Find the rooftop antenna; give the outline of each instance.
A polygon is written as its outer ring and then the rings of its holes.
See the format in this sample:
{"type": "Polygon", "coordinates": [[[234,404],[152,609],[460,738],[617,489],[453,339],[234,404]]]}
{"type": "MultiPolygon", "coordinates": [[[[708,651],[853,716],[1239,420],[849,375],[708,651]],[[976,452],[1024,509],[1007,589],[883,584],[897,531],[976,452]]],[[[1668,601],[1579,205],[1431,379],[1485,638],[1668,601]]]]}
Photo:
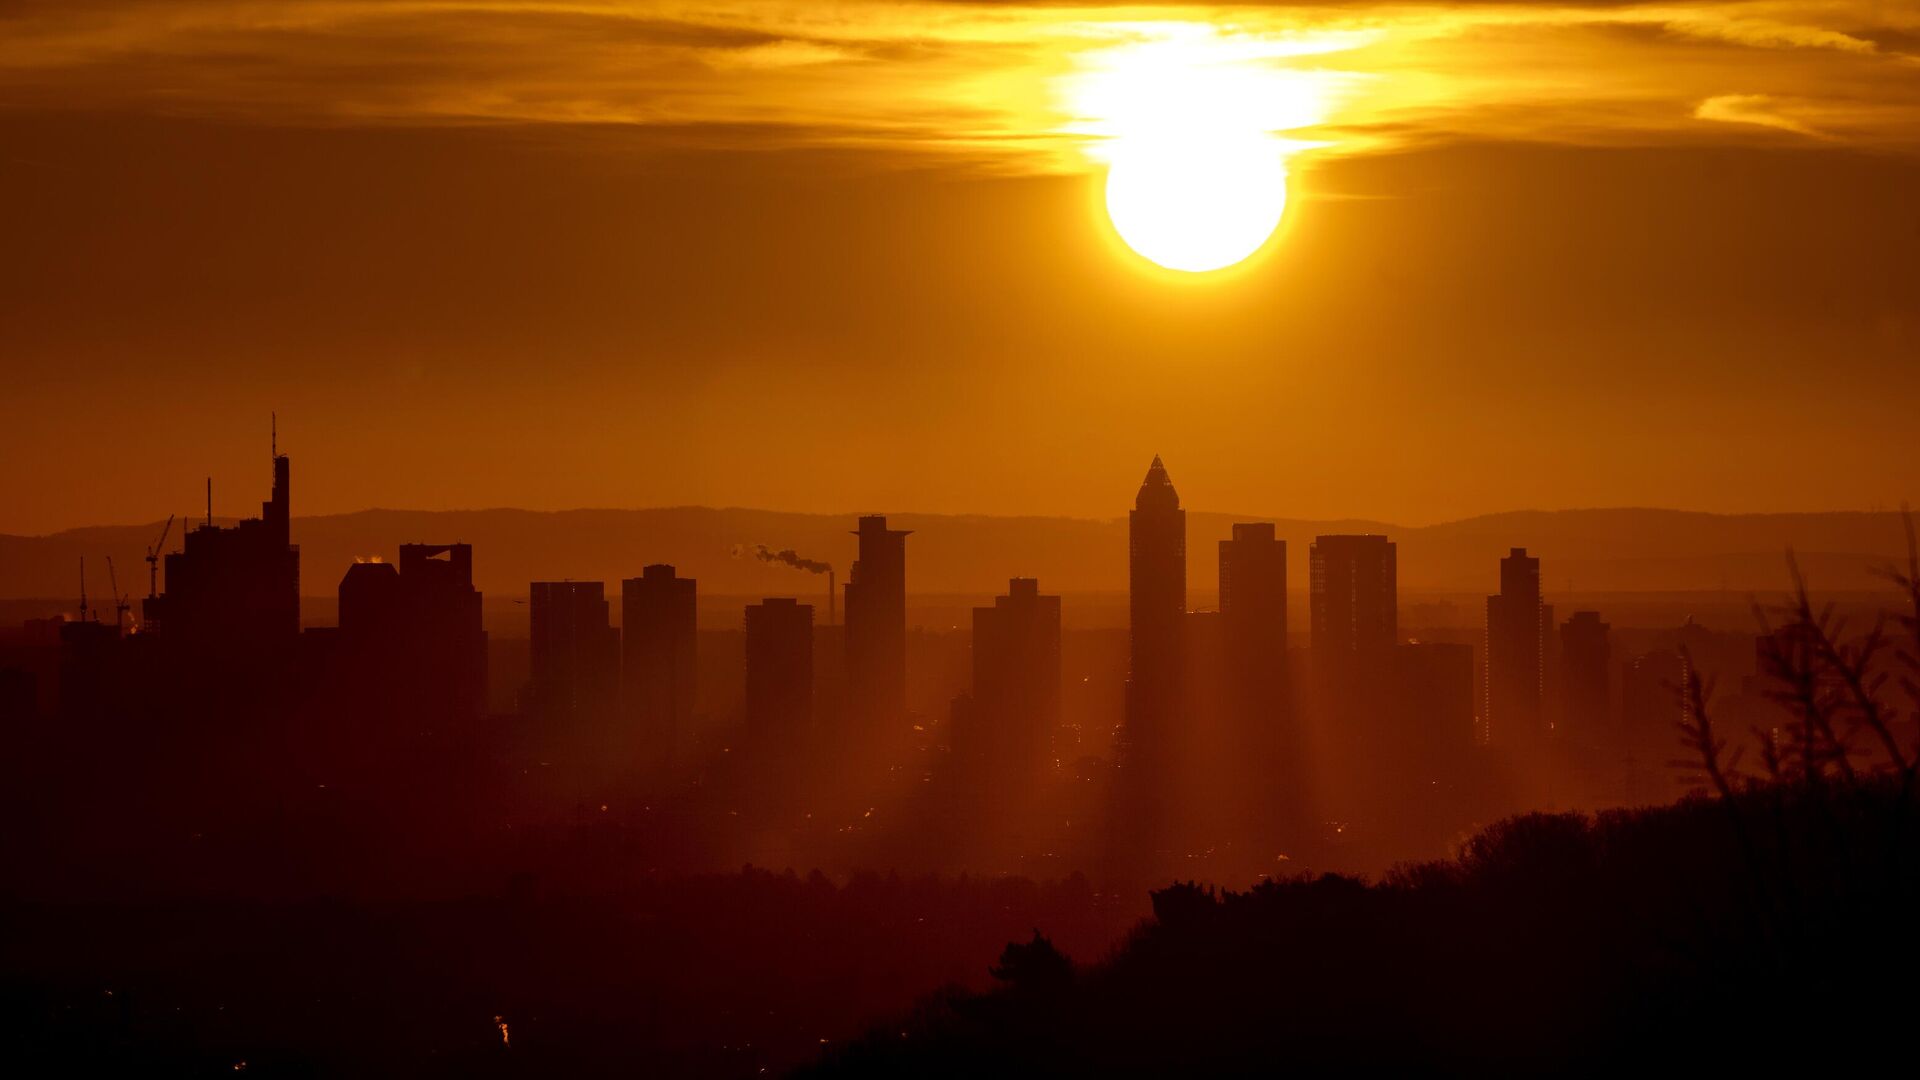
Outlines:
{"type": "Polygon", "coordinates": [[[207,504],[206,515],[206,523],[207,527],[211,528],[213,524],[211,486],[211,477],[209,476],[206,482],[206,500],[207,504]]]}
{"type": "Polygon", "coordinates": [[[277,458],[277,412],[270,412],[270,443],[271,453],[273,457],[277,458]]]}
{"type": "Polygon", "coordinates": [[[79,617],[82,622],[87,621],[88,605],[86,590],[85,558],[82,554],[79,558],[80,570],[80,605],[79,617]]]}

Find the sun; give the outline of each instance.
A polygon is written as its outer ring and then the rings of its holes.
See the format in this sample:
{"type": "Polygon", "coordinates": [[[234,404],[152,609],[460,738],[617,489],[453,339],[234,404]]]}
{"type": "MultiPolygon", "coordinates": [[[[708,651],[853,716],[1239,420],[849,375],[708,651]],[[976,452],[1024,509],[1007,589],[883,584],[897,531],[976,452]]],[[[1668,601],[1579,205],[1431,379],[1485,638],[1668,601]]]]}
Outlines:
{"type": "Polygon", "coordinates": [[[1260,132],[1146,140],[1116,147],[1107,176],[1105,198],[1108,215],[1120,237],[1134,252],[1167,269],[1197,274],[1238,264],[1262,248],[1278,227],[1287,201],[1285,161],[1279,145],[1260,132]]]}
{"type": "Polygon", "coordinates": [[[1366,32],[1254,34],[1190,21],[1131,24],[1116,32],[1118,40],[1075,57],[1075,71],[1059,84],[1069,121],[1062,130],[1085,138],[1088,157],[1105,167],[1105,210],[1118,236],[1133,252],[1168,270],[1200,275],[1234,266],[1259,252],[1275,236],[1288,202],[1289,157],[1327,144],[1304,139],[1325,121],[1354,78],[1308,59],[1359,47],[1372,39],[1366,32]]]}

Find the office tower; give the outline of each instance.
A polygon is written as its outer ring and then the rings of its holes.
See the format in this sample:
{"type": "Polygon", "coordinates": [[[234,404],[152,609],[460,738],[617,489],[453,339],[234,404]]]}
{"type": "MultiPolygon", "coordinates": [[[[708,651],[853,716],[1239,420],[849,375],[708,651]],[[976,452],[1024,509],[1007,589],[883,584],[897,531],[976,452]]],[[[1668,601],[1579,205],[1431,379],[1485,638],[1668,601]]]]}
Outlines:
{"type": "Polygon", "coordinates": [[[1485,721],[1487,738],[1491,743],[1507,745],[1540,738],[1546,734],[1542,706],[1545,673],[1544,648],[1547,615],[1541,601],[1539,559],[1527,555],[1525,548],[1513,548],[1501,562],[1501,592],[1488,597],[1486,623],[1486,700],[1485,721]]]}
{"type": "Polygon", "coordinates": [[[845,588],[846,663],[850,714],[857,726],[870,727],[901,719],[905,710],[906,593],[905,580],[905,540],[911,531],[888,529],[884,515],[861,516],[854,535],[858,537],[858,555],[851,568],[845,588]]]}
{"type": "Polygon", "coordinates": [[[1622,674],[1621,719],[1627,740],[1644,748],[1671,747],[1678,736],[1675,728],[1691,711],[1683,693],[1689,671],[1685,659],[1677,652],[1662,649],[1635,656],[1624,664],[1622,674]]]}
{"type": "Polygon", "coordinates": [[[954,754],[986,775],[991,788],[1018,787],[1042,773],[1050,762],[1052,737],[1059,722],[1061,683],[1061,602],[1058,596],[1040,595],[1035,578],[1012,578],[1007,595],[996,598],[993,607],[973,608],[973,669],[971,703],[964,723],[954,732],[954,754]]]}
{"type": "Polygon", "coordinates": [[[450,709],[461,716],[478,716],[487,712],[487,635],[483,627],[482,594],[473,586],[473,553],[471,545],[402,544],[399,550],[399,573],[407,620],[413,636],[409,653],[427,686],[444,688],[450,709]]]}
{"type": "Polygon", "coordinates": [[[1287,622],[1286,542],[1276,539],[1273,524],[1233,524],[1232,538],[1219,543],[1220,613],[1224,623],[1226,663],[1234,695],[1244,707],[1270,716],[1280,707],[1284,699],[1287,622]]]}
{"type": "Polygon", "coordinates": [[[1136,504],[1129,517],[1130,655],[1126,747],[1136,763],[1163,753],[1181,697],[1185,660],[1183,627],[1186,608],[1185,515],[1162,460],[1156,454],[1137,493],[1136,504]]]}
{"type": "Polygon", "coordinates": [[[799,735],[810,727],[813,713],[813,607],[791,598],[771,598],[745,608],[745,720],[750,731],[775,737],[799,735]]]}
{"type": "Polygon", "coordinates": [[[299,634],[299,548],[290,542],[290,460],[275,448],[272,458],[273,480],[270,498],[263,503],[260,517],[243,520],[228,528],[212,524],[210,483],[207,521],[186,533],[182,551],[165,555],[165,593],[143,601],[144,630],[165,635],[169,642],[226,659],[290,647],[299,634]]]}
{"type": "Polygon", "coordinates": [[[1428,770],[1446,771],[1474,743],[1476,691],[1473,648],[1465,643],[1411,642],[1395,646],[1392,675],[1394,687],[1394,731],[1416,758],[1426,761],[1428,770]]]}
{"type": "Polygon", "coordinates": [[[1560,628],[1561,648],[1561,681],[1564,697],[1562,713],[1569,737],[1596,744],[1608,734],[1611,715],[1611,660],[1610,627],[1595,611],[1576,611],[1560,628]]]}
{"type": "Polygon", "coordinates": [[[1620,732],[1616,742],[1624,769],[1623,799],[1628,806],[1664,800],[1674,795],[1672,762],[1678,755],[1679,725],[1688,719],[1691,711],[1684,690],[1690,673],[1685,659],[1675,651],[1660,649],[1633,657],[1622,666],[1620,732]]]}
{"type": "Polygon", "coordinates": [[[351,566],[339,585],[339,646],[349,677],[382,689],[387,698],[381,705],[419,717],[472,718],[486,711],[487,637],[482,624],[482,595],[473,587],[471,545],[401,545],[399,565],[377,561],[359,562],[351,566]]]}
{"type": "Polygon", "coordinates": [[[531,586],[530,709],[551,719],[588,718],[606,720],[616,693],[619,658],[619,635],[611,626],[603,582],[532,582],[531,586]]]}
{"type": "Polygon", "coordinates": [[[356,560],[343,576],[337,589],[338,617],[341,638],[346,642],[377,642],[380,647],[386,647],[392,639],[398,639],[402,615],[398,566],[380,559],[356,560]]]}
{"type": "Polygon", "coordinates": [[[1330,535],[1316,537],[1310,551],[1310,620],[1311,642],[1316,668],[1331,673],[1352,674],[1379,660],[1397,641],[1397,546],[1381,535],[1330,535]]]}
{"type": "Polygon", "coordinates": [[[624,712],[636,726],[642,742],[656,753],[670,754],[675,740],[691,729],[696,694],[696,580],[677,576],[672,565],[645,566],[642,576],[622,581],[622,696],[624,712]]]}

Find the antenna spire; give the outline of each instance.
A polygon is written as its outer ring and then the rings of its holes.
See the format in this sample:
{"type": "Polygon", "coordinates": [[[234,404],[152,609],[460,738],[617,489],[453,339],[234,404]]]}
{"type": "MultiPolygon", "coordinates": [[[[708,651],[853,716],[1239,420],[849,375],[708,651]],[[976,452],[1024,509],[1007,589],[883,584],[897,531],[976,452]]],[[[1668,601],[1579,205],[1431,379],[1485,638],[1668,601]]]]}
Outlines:
{"type": "Polygon", "coordinates": [[[277,412],[270,412],[270,444],[272,456],[277,458],[277,412]]]}

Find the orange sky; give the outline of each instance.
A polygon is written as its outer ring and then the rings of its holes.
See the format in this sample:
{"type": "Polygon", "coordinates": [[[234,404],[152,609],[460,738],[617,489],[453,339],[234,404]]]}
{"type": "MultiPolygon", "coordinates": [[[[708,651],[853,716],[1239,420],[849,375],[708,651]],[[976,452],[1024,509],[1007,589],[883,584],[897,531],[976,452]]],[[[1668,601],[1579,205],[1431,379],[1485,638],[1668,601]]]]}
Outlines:
{"type": "Polygon", "coordinates": [[[788,509],[1120,514],[1152,453],[1162,453],[1190,506],[1251,513],[1424,522],[1507,508],[1634,504],[1708,509],[1863,508],[1920,496],[1920,466],[1909,446],[1920,377],[1920,5],[1880,2],[1226,6],[949,3],[233,3],[18,0],[0,9],[0,531],[37,532],[197,509],[210,470],[220,513],[241,513],[265,494],[265,415],[276,408],[297,463],[296,510],[724,504],[788,509]],[[1142,104],[1174,102],[1194,72],[1231,79],[1236,106],[1296,147],[1283,234],[1246,268],[1178,282],[1118,248],[1098,205],[1104,148],[1142,104]]]}

